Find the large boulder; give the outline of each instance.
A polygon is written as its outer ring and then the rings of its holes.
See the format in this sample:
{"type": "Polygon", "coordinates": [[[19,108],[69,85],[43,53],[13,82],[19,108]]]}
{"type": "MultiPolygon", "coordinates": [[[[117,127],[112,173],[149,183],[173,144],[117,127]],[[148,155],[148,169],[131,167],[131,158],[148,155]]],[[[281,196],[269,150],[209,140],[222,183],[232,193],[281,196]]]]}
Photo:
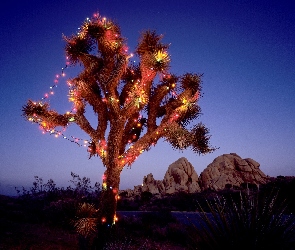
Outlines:
{"type": "Polygon", "coordinates": [[[181,191],[189,193],[193,193],[201,191],[200,187],[198,183],[198,176],[191,163],[184,157],[182,157],[170,165],[169,164],[168,170],[167,170],[163,180],[163,184],[165,188],[165,193],[168,194],[172,194],[177,192],[181,192],[181,191]]]}
{"type": "Polygon", "coordinates": [[[218,190],[226,189],[226,185],[239,187],[243,184],[249,183],[257,185],[264,184],[268,181],[268,177],[259,169],[260,164],[253,160],[249,158],[243,159],[235,153],[228,154],[224,154],[214,159],[212,163],[208,165],[206,169],[200,174],[200,184],[203,190],[207,189],[218,190]]]}

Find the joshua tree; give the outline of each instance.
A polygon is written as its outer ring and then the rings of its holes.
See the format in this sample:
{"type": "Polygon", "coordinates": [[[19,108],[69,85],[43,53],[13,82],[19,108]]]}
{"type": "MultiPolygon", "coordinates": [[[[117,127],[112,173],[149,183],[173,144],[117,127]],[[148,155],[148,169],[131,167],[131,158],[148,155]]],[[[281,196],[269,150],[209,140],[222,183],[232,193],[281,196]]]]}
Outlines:
{"type": "Polygon", "coordinates": [[[89,135],[88,150],[90,157],[99,156],[106,168],[102,185],[102,193],[99,210],[101,223],[112,224],[116,218],[116,208],[121,172],[125,166],[130,166],[140,154],[154,146],[161,137],[171,144],[173,148],[182,150],[191,147],[197,154],[205,154],[216,150],[208,144],[210,138],[208,129],[201,123],[193,123],[200,114],[200,108],[197,103],[201,94],[201,74],[187,73],[181,76],[177,76],[169,72],[170,58],[168,52],[168,45],[161,42],[162,36],[153,31],[147,31],[142,34],[134,53],[138,58],[139,64],[132,63],[130,59],[133,55],[129,53],[124,39],[121,35],[119,26],[111,20],[95,15],[90,19],[86,19],[80,28],[78,33],[69,37],[64,36],[66,44],[65,51],[69,61],[72,66],[79,64],[83,68],[78,76],[68,81],[69,89],[69,101],[73,102],[73,110],[62,115],[51,109],[45,99],[35,102],[30,100],[23,107],[23,116],[30,121],[38,124],[47,132],[53,133],[57,127],[66,127],[75,122],[81,129],[89,135]],[[92,126],[85,115],[87,105],[91,106],[97,117],[96,127],[92,126]]]}

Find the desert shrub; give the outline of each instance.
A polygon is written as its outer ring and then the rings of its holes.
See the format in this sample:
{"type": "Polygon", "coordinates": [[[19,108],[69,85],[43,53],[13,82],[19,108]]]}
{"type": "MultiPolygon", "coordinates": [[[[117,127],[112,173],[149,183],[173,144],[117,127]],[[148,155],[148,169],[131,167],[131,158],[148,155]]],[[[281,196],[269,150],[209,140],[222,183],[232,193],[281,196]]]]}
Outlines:
{"type": "Polygon", "coordinates": [[[84,177],[82,178],[78,175],[72,172],[71,173],[72,180],[69,180],[73,185],[66,188],[58,188],[53,180],[51,178],[45,184],[42,178],[35,176],[35,180],[33,183],[32,187],[27,190],[23,186],[21,190],[17,189],[16,190],[19,195],[17,201],[22,207],[22,212],[26,215],[21,219],[35,223],[48,222],[53,225],[69,228],[70,221],[74,219],[77,211],[80,204],[85,202],[98,205],[100,193],[100,184],[96,183],[92,186],[89,178],[84,177]]]}
{"type": "Polygon", "coordinates": [[[70,226],[70,222],[75,216],[78,209],[79,203],[80,202],[76,200],[71,198],[64,198],[66,199],[61,199],[56,201],[52,201],[49,205],[43,208],[44,214],[46,214],[46,221],[54,225],[60,226],[64,228],[69,228],[70,226]]]}
{"type": "Polygon", "coordinates": [[[151,192],[145,191],[141,193],[141,201],[144,203],[150,202],[153,196],[153,194],[151,192]]]}
{"type": "Polygon", "coordinates": [[[251,196],[241,193],[239,201],[227,199],[223,197],[219,197],[206,203],[211,213],[207,213],[200,207],[200,217],[198,225],[193,225],[189,232],[191,236],[193,248],[202,249],[260,249],[294,249],[295,245],[295,220],[293,215],[286,214],[287,205],[278,199],[278,192],[264,193],[251,196]]]}
{"type": "Polygon", "coordinates": [[[171,203],[172,206],[176,207],[178,211],[194,211],[196,208],[196,203],[195,203],[193,198],[193,194],[191,194],[183,192],[179,192],[172,196],[171,203]]]}
{"type": "Polygon", "coordinates": [[[78,174],[71,172],[72,181],[71,179],[72,186],[68,186],[67,188],[63,188],[56,187],[54,180],[50,179],[45,183],[43,182],[43,178],[37,177],[39,176],[34,176],[35,181],[33,183],[32,187],[27,190],[26,188],[22,187],[21,189],[15,188],[18,194],[20,199],[31,200],[41,200],[45,203],[49,203],[55,201],[65,198],[71,198],[76,199],[82,201],[97,202],[101,190],[100,185],[97,181],[92,187],[91,182],[89,178],[85,177],[81,178],[78,174]]]}

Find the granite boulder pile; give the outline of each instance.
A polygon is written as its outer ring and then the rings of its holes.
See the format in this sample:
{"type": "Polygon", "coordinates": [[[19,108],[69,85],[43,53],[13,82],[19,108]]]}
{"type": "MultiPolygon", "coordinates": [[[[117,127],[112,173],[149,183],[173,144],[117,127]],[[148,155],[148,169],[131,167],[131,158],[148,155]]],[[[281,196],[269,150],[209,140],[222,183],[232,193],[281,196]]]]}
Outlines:
{"type": "Polygon", "coordinates": [[[191,163],[184,157],[181,158],[169,165],[163,180],[155,180],[152,173],[144,176],[142,185],[135,186],[133,190],[129,189],[123,191],[126,197],[132,197],[139,195],[143,192],[150,192],[151,194],[160,196],[179,192],[194,193],[209,189],[218,191],[230,187],[236,187],[238,188],[245,184],[249,184],[257,186],[267,183],[269,179],[260,169],[260,164],[254,160],[250,158],[243,159],[235,153],[231,153],[229,154],[224,154],[214,159],[204,170],[199,177],[191,163]]]}

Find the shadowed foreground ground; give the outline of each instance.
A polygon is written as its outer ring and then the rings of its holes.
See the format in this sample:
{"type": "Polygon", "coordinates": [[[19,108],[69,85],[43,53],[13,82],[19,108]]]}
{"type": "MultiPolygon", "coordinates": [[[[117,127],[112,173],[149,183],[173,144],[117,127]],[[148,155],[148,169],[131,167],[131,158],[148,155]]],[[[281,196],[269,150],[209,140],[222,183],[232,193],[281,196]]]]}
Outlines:
{"type": "MultiPolygon", "coordinates": [[[[0,249],[3,250],[17,249],[44,250],[54,249],[68,250],[81,249],[79,246],[79,235],[69,226],[57,226],[47,222],[43,222],[39,219],[34,217],[34,211],[28,211],[23,207],[21,205],[17,199],[0,195],[0,249]]],[[[128,249],[159,249],[183,250],[187,248],[181,244],[169,241],[165,239],[165,226],[158,228],[158,237],[155,237],[149,233],[149,230],[154,230],[153,228],[142,230],[141,225],[137,220],[137,215],[143,213],[135,212],[118,212],[118,215],[125,223],[124,227],[126,226],[126,221],[131,220],[131,224],[129,222],[130,235],[128,235],[128,229],[124,228],[124,234],[126,239],[124,244],[128,245],[128,249]],[[131,226],[132,222],[135,226],[131,226]]],[[[110,244],[107,249],[119,249],[115,247],[116,240],[115,238],[114,244],[110,244]]],[[[176,221],[173,220],[167,224],[174,222],[173,226],[177,227],[176,221]]],[[[150,215],[146,216],[146,220],[150,220],[150,215]]],[[[118,226],[120,227],[120,222],[118,226]]],[[[151,222],[151,227],[153,227],[151,222]]]]}
{"type": "MultiPolygon", "coordinates": [[[[294,198],[295,178],[289,179],[280,177],[260,189],[259,193],[255,191],[244,190],[224,190],[220,192],[207,192],[192,194],[181,193],[159,199],[145,193],[136,200],[120,199],[117,216],[120,220],[111,232],[108,243],[103,243],[104,247],[95,248],[85,247],[85,242],[94,245],[92,240],[81,240],[81,236],[76,233],[73,222],[78,218],[77,212],[82,204],[92,204],[96,207],[99,200],[99,192],[80,192],[80,186],[67,190],[51,189],[47,192],[41,191],[36,188],[15,198],[6,196],[0,195],[0,250],[21,249],[37,250],[42,249],[74,249],[88,250],[93,249],[114,250],[118,249],[171,250],[200,249],[204,250],[235,249],[245,247],[242,249],[295,250],[295,202],[294,198]],[[215,213],[215,224],[212,228],[212,217],[215,213]],[[210,222],[200,227],[203,215],[203,222],[210,222]],[[198,213],[194,211],[201,211],[204,213],[198,213]]],[[[73,179],[85,180],[74,174],[73,179]]],[[[88,188],[88,178],[84,186],[88,188]]],[[[82,219],[91,217],[83,215],[82,219]]],[[[106,239],[101,235],[100,239],[106,239]]]]}

